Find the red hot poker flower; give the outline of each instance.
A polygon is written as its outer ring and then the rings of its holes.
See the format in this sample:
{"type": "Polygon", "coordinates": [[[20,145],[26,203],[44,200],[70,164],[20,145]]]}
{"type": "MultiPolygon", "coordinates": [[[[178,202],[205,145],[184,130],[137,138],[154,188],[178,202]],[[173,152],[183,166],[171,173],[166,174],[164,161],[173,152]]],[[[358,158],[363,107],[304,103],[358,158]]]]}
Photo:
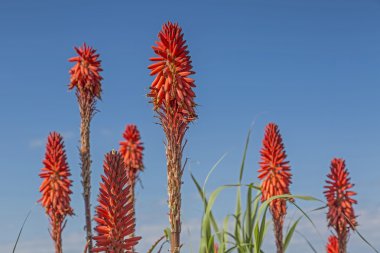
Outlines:
{"type": "Polygon", "coordinates": [[[133,252],[133,248],[142,237],[134,237],[133,235],[135,231],[135,222],[133,206],[131,188],[128,184],[128,178],[122,156],[117,152],[113,151],[105,155],[104,167],[104,175],[102,175],[102,181],[100,184],[100,193],[98,197],[99,204],[96,208],[96,214],[94,219],[98,224],[95,229],[98,235],[93,238],[96,242],[96,245],[92,251],[93,252],[128,253],[133,252]]]}
{"type": "Polygon", "coordinates": [[[149,66],[151,76],[156,75],[156,76],[150,88],[150,93],[147,95],[152,98],[155,110],[160,108],[164,111],[175,111],[179,113],[183,116],[183,120],[187,121],[191,121],[196,118],[195,107],[196,105],[194,101],[195,94],[192,89],[195,85],[194,80],[189,76],[195,73],[192,69],[191,61],[184,36],[182,32],[182,28],[176,23],[167,22],[162,28],[158,35],[158,41],[156,41],[157,46],[152,47],[157,56],[149,59],[155,63],[149,66]]]}
{"type": "Polygon", "coordinates": [[[39,190],[42,194],[40,201],[45,210],[49,214],[58,214],[62,216],[72,215],[73,211],[70,205],[70,195],[72,192],[70,189],[72,182],[69,178],[71,175],[66,159],[63,140],[61,136],[55,132],[49,133],[44,162],[43,160],[44,167],[39,175],[43,180],[39,190]]]}
{"type": "Polygon", "coordinates": [[[339,253],[339,247],[338,240],[336,236],[331,235],[328,239],[328,243],[326,247],[326,249],[327,253],[339,253]]]}
{"type": "Polygon", "coordinates": [[[96,98],[101,99],[101,83],[102,77],[99,75],[102,70],[100,65],[99,54],[97,54],[95,49],[84,44],[81,48],[75,48],[78,55],[68,60],[77,63],[71,68],[69,72],[71,76],[69,87],[70,90],[76,87],[76,94],[79,106],[81,119],[81,125],[80,129],[81,139],[80,155],[81,159],[81,172],[83,191],[83,198],[85,203],[86,241],[88,241],[88,252],[92,252],[92,224],[90,200],[91,198],[91,164],[90,141],[90,123],[96,109],[96,98]]]}
{"type": "Polygon", "coordinates": [[[348,232],[349,228],[355,228],[357,225],[356,218],[353,207],[353,204],[357,204],[357,201],[351,197],[357,194],[354,191],[350,190],[353,186],[350,182],[349,174],[345,166],[345,162],[343,159],[335,158],[331,162],[330,172],[327,176],[326,184],[324,193],[327,200],[327,204],[329,209],[327,215],[328,221],[328,225],[336,230],[339,239],[340,236],[346,237],[346,233],[348,232]]]}
{"type": "Polygon", "coordinates": [[[190,77],[193,73],[190,57],[181,27],[168,21],[162,28],[158,35],[158,40],[153,48],[156,56],[150,59],[154,63],[148,67],[151,71],[150,76],[156,76],[150,87],[150,91],[148,94],[164,130],[166,135],[166,149],[167,163],[169,220],[171,229],[171,252],[176,253],[180,252],[181,214],[180,215],[181,207],[182,161],[183,139],[189,123],[197,118],[195,110],[196,105],[194,101],[195,95],[193,89],[195,86],[194,80],[190,77]]]}
{"type": "MultiPolygon", "coordinates": [[[[286,194],[290,194],[289,186],[291,182],[291,176],[289,163],[286,159],[286,154],[280,133],[277,124],[271,123],[266,126],[264,139],[263,140],[263,146],[261,150],[261,158],[258,178],[262,181],[261,188],[262,195],[261,200],[262,202],[267,200],[274,196],[286,194]]],[[[276,199],[270,202],[270,209],[274,225],[274,230],[276,242],[277,253],[284,253],[283,242],[283,224],[287,209],[285,199],[276,199]]]]}
{"type": "Polygon", "coordinates": [[[124,141],[120,142],[120,152],[124,159],[124,163],[128,172],[129,176],[131,179],[135,178],[137,172],[143,170],[143,151],[144,149],[143,144],[141,141],[140,133],[136,125],[131,124],[126,126],[126,128],[123,134],[124,141]]]}
{"type": "MultiPolygon", "coordinates": [[[[265,132],[265,136],[263,140],[263,146],[261,150],[261,159],[258,179],[259,178],[262,182],[261,188],[262,192],[261,201],[264,201],[272,197],[277,195],[290,194],[289,186],[291,182],[291,176],[289,163],[286,159],[286,154],[283,143],[282,138],[277,125],[273,123],[267,125],[265,132]]],[[[272,213],[275,219],[286,214],[286,201],[283,199],[277,199],[272,201],[270,205],[272,213]]]]}
{"type": "Polygon", "coordinates": [[[100,54],[96,54],[96,50],[89,46],[84,43],[82,47],[76,48],[75,49],[78,55],[69,59],[70,62],[76,62],[69,72],[71,76],[70,84],[69,85],[69,89],[74,89],[72,88],[77,87],[78,91],[100,98],[101,96],[101,85],[100,81],[102,80],[100,73],[102,70],[101,65],[100,67],[101,61],[98,59],[100,54]]]}
{"type": "Polygon", "coordinates": [[[44,208],[46,213],[49,217],[51,225],[51,236],[55,243],[55,253],[62,253],[62,234],[63,226],[66,216],[70,216],[73,215],[73,210],[70,205],[70,196],[72,192],[70,189],[72,182],[69,178],[71,174],[67,163],[63,140],[61,136],[55,132],[49,133],[46,149],[45,158],[43,162],[44,166],[39,175],[43,180],[40,187],[40,191],[43,195],[39,201],[44,208]]]}

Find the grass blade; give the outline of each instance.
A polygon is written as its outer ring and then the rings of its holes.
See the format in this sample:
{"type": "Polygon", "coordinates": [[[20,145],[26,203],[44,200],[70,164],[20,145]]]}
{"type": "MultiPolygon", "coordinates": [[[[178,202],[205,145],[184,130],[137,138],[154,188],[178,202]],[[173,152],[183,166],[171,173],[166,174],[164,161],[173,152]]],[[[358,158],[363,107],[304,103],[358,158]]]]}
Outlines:
{"type": "Polygon", "coordinates": [[[244,149],[242,161],[240,169],[239,182],[240,183],[241,183],[243,176],[244,169],[245,165],[246,157],[249,144],[251,132],[252,132],[252,129],[249,129],[246,139],[246,141],[244,149]]]}
{"type": "Polygon", "coordinates": [[[303,238],[307,243],[311,249],[312,249],[314,253],[318,253],[316,249],[315,249],[311,243],[303,234],[298,232],[299,231],[295,231],[296,233],[302,237],[303,237],[303,238]]]}
{"type": "Polygon", "coordinates": [[[355,233],[357,233],[360,238],[370,247],[376,252],[379,253],[379,251],[375,248],[374,247],[374,246],[367,241],[357,229],[354,229],[355,233]]]}
{"type": "Polygon", "coordinates": [[[302,216],[296,220],[290,228],[285,238],[284,245],[283,244],[284,252],[286,252],[286,250],[291,240],[295,230],[299,222],[302,218],[302,216]]]}
{"type": "Polygon", "coordinates": [[[205,188],[209,178],[213,172],[222,161],[227,155],[227,153],[225,153],[213,166],[209,171],[204,182],[202,190],[204,191],[202,192],[205,192],[205,188]]]}
{"type": "Polygon", "coordinates": [[[18,244],[20,238],[24,227],[31,214],[34,207],[34,205],[29,211],[26,216],[19,231],[18,235],[13,248],[12,253],[15,253],[16,248],[18,244]]]}
{"type": "Polygon", "coordinates": [[[153,251],[156,247],[162,240],[166,238],[167,240],[168,238],[166,234],[162,236],[156,241],[155,242],[147,252],[148,253],[152,253],[153,251]]]}

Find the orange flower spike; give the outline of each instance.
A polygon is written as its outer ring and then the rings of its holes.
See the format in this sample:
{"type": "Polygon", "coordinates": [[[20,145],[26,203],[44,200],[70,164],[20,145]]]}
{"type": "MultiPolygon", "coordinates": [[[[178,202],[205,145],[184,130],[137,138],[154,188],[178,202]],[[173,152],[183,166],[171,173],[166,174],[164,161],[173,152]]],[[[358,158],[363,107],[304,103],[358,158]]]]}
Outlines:
{"type": "Polygon", "coordinates": [[[81,119],[80,133],[81,137],[81,145],[79,150],[81,161],[81,172],[83,191],[83,197],[85,205],[85,217],[86,241],[88,241],[88,253],[92,251],[92,222],[90,202],[91,204],[91,164],[90,141],[90,124],[96,110],[96,99],[100,99],[102,90],[101,83],[102,78],[100,74],[102,70],[99,58],[99,54],[96,53],[96,50],[84,43],[82,47],[75,48],[77,56],[70,58],[69,61],[76,63],[69,71],[71,76],[70,79],[69,90],[76,88],[76,94],[78,102],[81,119]]]}
{"type": "Polygon", "coordinates": [[[182,28],[177,24],[167,22],[162,28],[158,35],[159,41],[156,41],[157,46],[152,47],[157,56],[149,59],[156,63],[154,63],[148,67],[151,71],[150,75],[156,75],[156,77],[151,85],[148,96],[152,98],[155,110],[176,110],[181,113],[184,120],[189,122],[196,118],[195,107],[196,105],[194,101],[195,95],[192,89],[195,85],[194,80],[188,77],[196,72],[192,71],[191,59],[186,43],[183,37],[182,28]]]}
{"type": "Polygon", "coordinates": [[[327,253],[339,253],[339,245],[338,240],[336,236],[331,235],[328,239],[328,244],[327,242],[326,249],[327,253]]]}
{"type": "Polygon", "coordinates": [[[196,105],[194,101],[195,95],[193,89],[195,85],[194,81],[190,76],[195,73],[192,69],[191,60],[182,29],[179,25],[175,23],[168,22],[163,25],[161,30],[158,35],[158,40],[153,48],[156,56],[149,59],[154,63],[147,67],[151,70],[150,75],[155,76],[147,96],[150,97],[166,136],[167,175],[168,179],[168,195],[169,219],[171,231],[171,253],[180,253],[181,211],[181,195],[182,175],[182,151],[184,147],[182,142],[188,128],[188,124],[197,118],[195,110],[196,105]]]}
{"type": "MultiPolygon", "coordinates": [[[[258,177],[261,181],[261,193],[262,191],[261,201],[263,202],[274,196],[290,194],[289,186],[291,182],[290,166],[288,161],[286,161],[286,154],[282,140],[277,124],[271,123],[266,126],[264,139],[263,140],[263,146],[261,150],[261,157],[259,173],[258,177]]],[[[270,211],[272,215],[272,219],[274,224],[274,229],[277,251],[277,253],[284,253],[283,234],[283,225],[285,216],[287,211],[286,200],[284,199],[276,199],[270,202],[270,211]]]]}
{"type": "Polygon", "coordinates": [[[143,151],[144,149],[143,144],[141,141],[140,133],[136,125],[131,124],[126,126],[126,128],[123,134],[124,141],[120,142],[120,148],[119,150],[122,155],[124,159],[124,163],[129,174],[129,176],[135,177],[137,172],[143,170],[143,151]]]}
{"type": "Polygon", "coordinates": [[[330,172],[327,176],[326,184],[324,193],[327,200],[327,204],[329,209],[327,215],[328,221],[328,225],[336,230],[338,235],[346,232],[347,229],[351,228],[355,228],[357,225],[356,218],[353,207],[353,204],[357,204],[357,201],[351,197],[356,195],[356,192],[350,190],[354,185],[350,183],[350,179],[349,174],[346,168],[345,162],[343,159],[335,158],[331,162],[330,172]]]}
{"type": "MultiPolygon", "coordinates": [[[[271,123],[266,126],[265,132],[265,136],[263,140],[263,146],[261,150],[261,159],[259,173],[258,177],[262,182],[261,188],[262,192],[261,202],[262,202],[272,197],[277,195],[290,194],[289,186],[291,183],[291,176],[289,162],[285,160],[287,156],[283,145],[282,138],[277,125],[273,123],[271,123]]],[[[270,203],[272,214],[275,218],[277,218],[286,214],[286,201],[283,199],[276,199],[270,203]]]]}
{"type": "Polygon", "coordinates": [[[78,55],[69,59],[70,62],[76,62],[76,64],[71,68],[69,72],[71,76],[70,84],[69,85],[69,89],[74,89],[72,88],[77,87],[78,91],[81,92],[87,93],[98,98],[102,97],[101,96],[101,85],[100,81],[102,80],[100,73],[102,70],[101,65],[100,67],[101,61],[98,59],[100,54],[96,54],[96,50],[89,46],[84,43],[82,47],[76,48],[75,49],[78,55]]]}
{"type": "Polygon", "coordinates": [[[99,205],[96,208],[96,214],[94,219],[98,225],[94,228],[98,235],[93,238],[96,244],[92,252],[99,252],[128,253],[133,252],[133,248],[141,238],[133,236],[135,229],[135,222],[133,204],[131,197],[131,187],[128,183],[128,178],[123,161],[123,158],[120,153],[113,151],[105,155],[104,167],[104,175],[102,175],[102,181],[100,184],[100,192],[98,198],[99,205]]]}
{"type": "Polygon", "coordinates": [[[44,166],[39,175],[43,180],[40,186],[40,191],[42,196],[39,200],[49,218],[51,226],[51,236],[55,244],[55,253],[62,253],[62,231],[64,227],[63,225],[67,216],[73,215],[73,210],[70,204],[71,200],[69,196],[73,193],[70,189],[72,182],[69,178],[71,174],[68,166],[62,136],[55,132],[49,133],[46,149],[45,158],[43,161],[44,166]]]}
{"type": "Polygon", "coordinates": [[[39,175],[43,180],[40,187],[40,191],[42,196],[39,202],[41,202],[47,214],[52,215],[58,212],[61,216],[72,215],[73,211],[70,205],[70,196],[72,192],[70,189],[72,182],[69,178],[71,174],[68,166],[62,136],[55,132],[49,133],[46,149],[45,158],[43,162],[44,166],[39,175]]]}

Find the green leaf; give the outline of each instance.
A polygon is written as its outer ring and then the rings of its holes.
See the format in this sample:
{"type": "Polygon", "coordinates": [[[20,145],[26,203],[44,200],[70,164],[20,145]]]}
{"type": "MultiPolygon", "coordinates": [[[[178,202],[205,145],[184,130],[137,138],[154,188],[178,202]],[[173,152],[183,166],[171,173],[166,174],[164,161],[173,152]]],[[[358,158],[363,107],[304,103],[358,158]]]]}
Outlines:
{"type": "Polygon", "coordinates": [[[238,246],[238,252],[240,253],[242,252],[242,248],[240,247],[241,241],[242,240],[240,232],[241,224],[240,220],[241,214],[241,189],[239,185],[237,189],[236,201],[235,216],[234,214],[235,220],[235,227],[234,232],[237,242],[236,242],[238,246]]]}
{"type": "Polygon", "coordinates": [[[303,236],[303,238],[307,243],[311,249],[312,249],[314,253],[318,253],[316,249],[315,249],[311,243],[303,234],[298,232],[299,231],[294,231],[301,236],[302,238],[303,236]]]}
{"type": "Polygon", "coordinates": [[[242,181],[244,170],[246,157],[249,144],[251,132],[252,132],[252,129],[249,129],[246,139],[245,147],[244,148],[243,157],[240,169],[239,182],[240,184],[242,181]]]}
{"type": "Polygon", "coordinates": [[[299,222],[302,218],[302,216],[296,220],[290,228],[285,238],[284,244],[283,246],[284,252],[285,252],[291,240],[295,230],[299,222]]]}
{"type": "Polygon", "coordinates": [[[167,240],[170,241],[171,237],[171,232],[169,227],[164,229],[164,234],[167,240]]]}
{"type": "Polygon", "coordinates": [[[24,227],[32,212],[34,208],[38,203],[36,203],[28,212],[24,220],[20,229],[15,243],[13,248],[12,253],[15,253],[16,248],[18,244],[20,238],[24,227]]]}
{"type": "Polygon", "coordinates": [[[205,188],[209,178],[213,172],[226,156],[227,154],[226,152],[213,166],[209,171],[204,182],[203,186],[202,191],[205,192],[205,188]]]}
{"type": "Polygon", "coordinates": [[[363,235],[362,237],[362,234],[356,229],[354,229],[355,233],[357,233],[360,238],[370,247],[376,252],[379,253],[379,251],[373,247],[373,245],[368,242],[369,241],[365,239],[363,235]]]}
{"type": "Polygon", "coordinates": [[[208,202],[204,192],[200,186],[200,185],[193,175],[191,173],[191,177],[201,197],[202,201],[204,205],[204,216],[202,220],[201,229],[201,240],[200,244],[201,252],[205,252],[202,250],[206,250],[208,238],[211,236],[211,228],[210,221],[212,225],[217,236],[219,242],[220,244],[223,240],[222,236],[219,230],[218,226],[212,213],[210,209],[210,211],[207,218],[205,218],[207,206],[208,206],[208,202]]]}

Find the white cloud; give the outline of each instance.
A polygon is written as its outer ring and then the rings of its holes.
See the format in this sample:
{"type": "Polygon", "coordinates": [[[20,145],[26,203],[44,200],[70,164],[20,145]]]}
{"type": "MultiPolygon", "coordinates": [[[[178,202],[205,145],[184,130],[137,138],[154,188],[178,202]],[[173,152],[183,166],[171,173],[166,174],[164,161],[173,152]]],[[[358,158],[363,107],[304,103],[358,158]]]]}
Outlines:
{"type": "Polygon", "coordinates": [[[100,133],[105,136],[108,137],[113,135],[113,131],[109,129],[105,128],[104,128],[102,129],[101,129],[100,133]]]}
{"type": "MultiPolygon", "coordinates": [[[[33,149],[37,149],[43,147],[45,144],[47,139],[47,135],[44,137],[31,139],[28,144],[29,148],[33,149]]],[[[71,139],[75,136],[73,132],[71,131],[66,131],[62,132],[58,132],[63,136],[64,141],[71,139]]]]}
{"type": "Polygon", "coordinates": [[[41,147],[43,147],[45,140],[44,138],[38,138],[30,140],[28,146],[29,144],[29,148],[33,149],[37,149],[41,147]]]}
{"type": "Polygon", "coordinates": [[[74,132],[70,131],[63,131],[65,132],[61,132],[61,136],[62,135],[64,140],[72,139],[75,135],[74,136],[74,132]]]}

